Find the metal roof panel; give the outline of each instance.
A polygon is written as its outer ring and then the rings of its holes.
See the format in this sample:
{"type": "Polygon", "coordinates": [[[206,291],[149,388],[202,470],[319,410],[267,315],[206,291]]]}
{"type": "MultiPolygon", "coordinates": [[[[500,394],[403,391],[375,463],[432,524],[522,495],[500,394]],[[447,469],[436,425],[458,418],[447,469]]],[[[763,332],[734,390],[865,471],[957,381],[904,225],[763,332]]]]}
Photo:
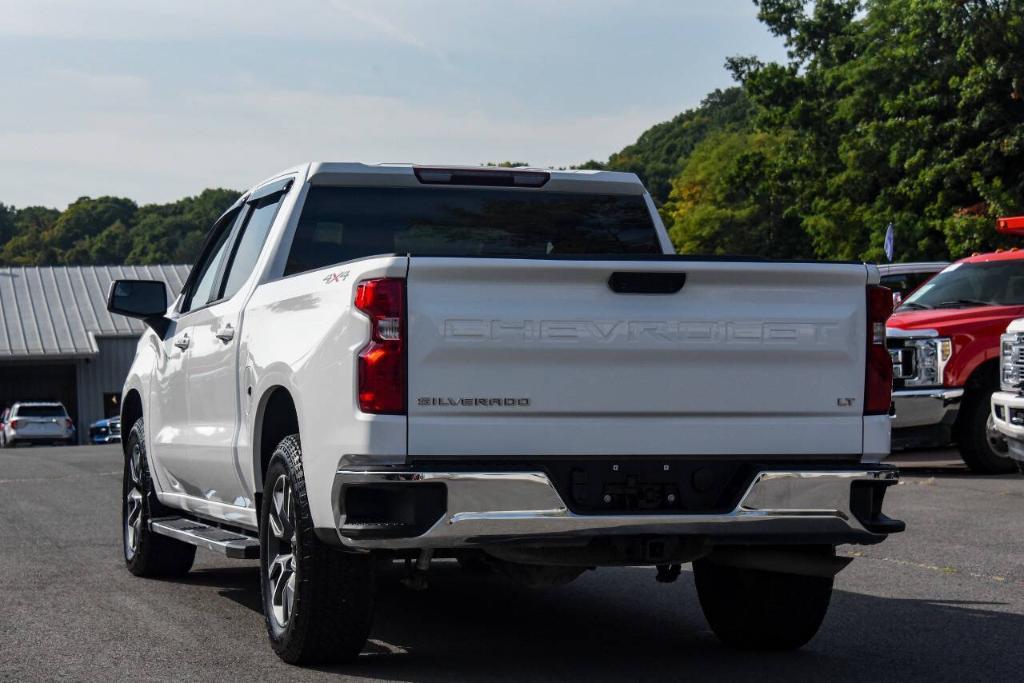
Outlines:
{"type": "Polygon", "coordinates": [[[143,322],[111,314],[105,309],[107,292],[112,280],[129,278],[162,280],[169,285],[170,301],[176,297],[190,270],[189,265],[155,265],[142,267],[96,266],[0,267],[0,358],[40,358],[89,356],[97,354],[96,337],[139,335],[144,328],[143,322]]]}

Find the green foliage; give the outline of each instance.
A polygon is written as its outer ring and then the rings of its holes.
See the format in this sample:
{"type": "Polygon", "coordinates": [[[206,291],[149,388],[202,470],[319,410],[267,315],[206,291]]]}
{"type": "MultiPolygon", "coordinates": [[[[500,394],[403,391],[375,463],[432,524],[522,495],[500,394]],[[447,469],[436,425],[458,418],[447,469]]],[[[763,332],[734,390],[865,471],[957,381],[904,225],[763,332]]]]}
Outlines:
{"type": "Polygon", "coordinates": [[[592,160],[577,167],[582,169],[624,171],[636,173],[646,185],[652,196],[659,205],[667,201],[672,187],[672,179],[682,171],[690,154],[703,139],[713,132],[746,129],[751,112],[751,106],[741,89],[736,87],[725,90],[716,90],[707,96],[699,107],[684,112],[669,121],[658,124],[644,132],[635,143],[614,154],[605,163],[592,160]]]}
{"type": "MultiPolygon", "coordinates": [[[[948,258],[1019,243],[1019,238],[1001,237],[994,230],[995,216],[1024,214],[1024,0],[755,0],[761,21],[787,44],[788,62],[767,64],[748,56],[734,56],[725,63],[742,86],[713,92],[699,106],[644,132],[637,141],[603,162],[590,160],[578,168],[637,172],[659,204],[676,246],[686,253],[739,253],[781,257],[882,260],[886,225],[896,226],[897,260],[948,258]]],[[[197,196],[164,205],[137,206],[129,200],[115,197],[81,198],[62,212],[36,207],[17,209],[0,205],[0,263],[17,264],[190,262],[210,224],[238,195],[228,190],[208,190],[197,196]]],[[[526,164],[504,160],[490,165],[509,167],[526,164]]]]}
{"type": "Polygon", "coordinates": [[[15,233],[15,223],[17,212],[13,207],[9,207],[0,202],[0,244],[6,243],[15,233]]]}
{"type": "Polygon", "coordinates": [[[759,17],[789,47],[789,65],[762,65],[753,60],[731,60],[729,64],[756,106],[755,125],[763,130],[792,132],[800,139],[799,152],[792,160],[797,187],[793,206],[819,257],[882,259],[882,238],[890,221],[896,226],[900,260],[956,257],[1008,243],[994,232],[994,217],[1024,212],[1024,105],[1021,94],[1024,71],[1024,3],[1020,0],[820,0],[809,7],[799,0],[759,0],[759,17]]]}
{"type": "Polygon", "coordinates": [[[792,178],[787,149],[791,136],[757,132],[717,132],[705,139],[690,154],[682,171],[673,181],[670,199],[662,211],[674,243],[681,253],[743,254],[781,258],[804,257],[811,253],[810,244],[800,225],[799,217],[789,210],[793,202],[791,186],[792,178]]]}
{"type": "Polygon", "coordinates": [[[129,199],[114,197],[80,198],[61,212],[40,207],[17,209],[0,204],[0,265],[75,265],[189,263],[194,261],[204,238],[216,218],[238,198],[239,192],[222,189],[207,189],[199,195],[167,204],[138,206],[129,199]]]}
{"type": "Polygon", "coordinates": [[[657,201],[679,250],[689,253],[755,253],[768,256],[882,260],[886,225],[896,226],[897,260],[953,258],[1020,242],[994,232],[994,217],[1024,213],[1024,0],[755,0],[761,21],[787,44],[788,62],[766,64],[749,55],[729,58],[726,65],[743,87],[714,92],[699,107],[653,127],[606,162],[591,161],[579,167],[636,171],[657,201]]]}

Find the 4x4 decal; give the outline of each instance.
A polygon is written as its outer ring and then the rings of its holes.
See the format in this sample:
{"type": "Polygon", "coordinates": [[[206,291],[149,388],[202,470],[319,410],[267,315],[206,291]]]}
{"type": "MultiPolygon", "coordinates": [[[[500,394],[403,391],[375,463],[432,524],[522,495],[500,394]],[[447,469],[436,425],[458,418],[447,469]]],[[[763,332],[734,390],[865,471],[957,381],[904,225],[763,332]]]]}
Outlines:
{"type": "Polygon", "coordinates": [[[335,283],[345,281],[349,275],[349,271],[341,271],[334,273],[328,275],[323,278],[324,283],[329,285],[335,283]]]}

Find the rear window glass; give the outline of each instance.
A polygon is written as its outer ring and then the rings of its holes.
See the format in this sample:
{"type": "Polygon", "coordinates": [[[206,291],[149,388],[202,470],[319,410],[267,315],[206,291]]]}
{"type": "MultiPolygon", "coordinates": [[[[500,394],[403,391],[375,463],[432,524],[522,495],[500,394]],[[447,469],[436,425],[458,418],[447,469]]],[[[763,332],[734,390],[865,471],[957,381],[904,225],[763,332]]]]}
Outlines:
{"type": "Polygon", "coordinates": [[[19,406],[16,411],[17,417],[65,417],[67,414],[63,406],[58,405],[46,406],[19,406]]]}
{"type": "Polygon", "coordinates": [[[661,248],[651,216],[642,196],[543,192],[505,189],[311,187],[290,250],[285,275],[303,272],[362,257],[390,253],[443,256],[505,256],[536,257],[574,255],[661,254],[661,248]]]}

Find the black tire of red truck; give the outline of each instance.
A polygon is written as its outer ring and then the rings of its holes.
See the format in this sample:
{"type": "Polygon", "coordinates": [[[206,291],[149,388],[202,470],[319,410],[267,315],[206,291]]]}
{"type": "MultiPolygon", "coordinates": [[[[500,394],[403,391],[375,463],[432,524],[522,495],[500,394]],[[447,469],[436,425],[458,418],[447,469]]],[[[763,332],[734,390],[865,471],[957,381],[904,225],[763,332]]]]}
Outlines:
{"type": "Polygon", "coordinates": [[[301,457],[301,445],[298,435],[290,435],[278,444],[267,468],[259,518],[261,595],[268,634],[275,653],[284,661],[291,664],[338,663],[355,659],[366,644],[373,618],[375,586],[373,557],[369,554],[358,554],[327,546],[316,537],[309,509],[301,457]]]}
{"type": "Polygon", "coordinates": [[[973,472],[981,474],[1003,474],[1015,472],[1016,468],[1013,460],[992,441],[989,431],[989,421],[991,397],[995,390],[993,387],[985,387],[968,394],[961,407],[956,426],[956,434],[959,451],[964,461],[973,472]]]}
{"type": "Polygon", "coordinates": [[[713,632],[726,646],[746,650],[793,650],[801,647],[813,638],[819,629],[828,610],[833,587],[833,578],[800,575],[723,565],[706,558],[693,562],[693,572],[700,605],[713,632]]]}

